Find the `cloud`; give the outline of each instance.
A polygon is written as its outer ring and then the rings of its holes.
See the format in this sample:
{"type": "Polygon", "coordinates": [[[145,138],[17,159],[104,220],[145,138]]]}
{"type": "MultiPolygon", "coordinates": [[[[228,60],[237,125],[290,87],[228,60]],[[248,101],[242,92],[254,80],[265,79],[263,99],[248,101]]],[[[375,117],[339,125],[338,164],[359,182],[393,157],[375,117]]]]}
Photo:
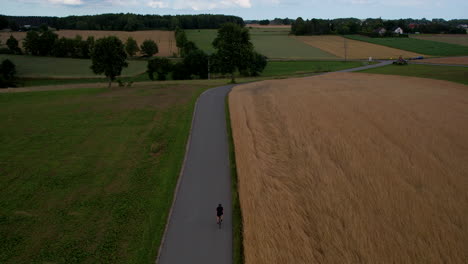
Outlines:
{"type": "Polygon", "coordinates": [[[147,6],[154,8],[168,8],[169,6],[169,4],[165,2],[161,1],[151,1],[147,3],[147,6]]]}
{"type": "Polygon", "coordinates": [[[82,5],[84,4],[82,0],[48,0],[48,2],[54,4],[71,5],[82,5]]]}
{"type": "MultiPolygon", "coordinates": [[[[251,0],[176,0],[172,1],[164,0],[150,0],[146,2],[146,6],[154,8],[166,8],[183,10],[186,9],[190,9],[195,11],[208,10],[218,9],[235,8],[251,8],[252,6],[251,0]]],[[[277,2],[280,0],[261,0],[264,1],[277,2]]]]}

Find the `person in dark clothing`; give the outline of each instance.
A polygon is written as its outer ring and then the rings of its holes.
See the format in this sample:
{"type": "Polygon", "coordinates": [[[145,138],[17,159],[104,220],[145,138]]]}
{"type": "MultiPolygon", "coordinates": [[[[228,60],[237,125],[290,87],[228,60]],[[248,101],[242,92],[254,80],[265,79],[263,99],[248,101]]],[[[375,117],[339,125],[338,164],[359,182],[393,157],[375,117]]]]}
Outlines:
{"type": "Polygon", "coordinates": [[[218,225],[221,221],[222,223],[223,217],[223,208],[221,204],[220,203],[216,209],[217,215],[217,223],[218,225]]]}

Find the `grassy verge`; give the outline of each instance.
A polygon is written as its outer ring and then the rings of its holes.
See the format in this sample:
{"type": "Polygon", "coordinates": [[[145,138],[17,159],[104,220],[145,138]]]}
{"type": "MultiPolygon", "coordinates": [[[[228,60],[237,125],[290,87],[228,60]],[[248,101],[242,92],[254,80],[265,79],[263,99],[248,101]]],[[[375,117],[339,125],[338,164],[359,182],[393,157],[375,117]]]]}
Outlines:
{"type": "Polygon", "coordinates": [[[424,40],[413,38],[372,38],[364,36],[356,35],[346,35],[347,38],[371,43],[390,47],[413,52],[434,56],[455,56],[468,55],[468,47],[466,46],[459,45],[434,41],[424,40]]]}
{"type": "Polygon", "coordinates": [[[425,65],[421,65],[409,64],[411,65],[404,66],[390,65],[388,66],[371,69],[361,71],[359,72],[370,73],[383,74],[394,75],[411,76],[418,77],[435,79],[451,81],[460,83],[468,85],[468,68],[464,67],[444,66],[425,65]]]}
{"type": "Polygon", "coordinates": [[[242,215],[240,205],[238,189],[238,182],[236,165],[235,154],[235,148],[232,135],[230,115],[229,108],[229,94],[225,99],[226,101],[225,107],[227,130],[229,146],[229,151],[231,174],[231,183],[232,203],[233,213],[232,211],[233,227],[233,264],[244,264],[243,243],[243,238],[242,215]]]}
{"type": "Polygon", "coordinates": [[[159,86],[152,85],[120,89],[88,89],[0,94],[0,145],[0,263],[154,263],[164,229],[183,158],[195,102],[201,92],[212,86],[200,83],[159,86]]]}
{"type": "MultiPolygon", "coordinates": [[[[366,62],[348,61],[350,62],[336,61],[270,61],[261,76],[255,78],[251,77],[247,78],[243,78],[237,74],[237,78],[248,79],[261,79],[273,77],[291,77],[300,76],[305,74],[309,74],[327,72],[362,66],[366,62]]],[[[107,83],[107,79],[103,78],[19,78],[19,87],[43,86],[52,85],[63,85],[85,83],[107,83]]],[[[125,83],[132,82],[138,82],[151,81],[146,73],[130,77],[119,77],[118,79],[125,83]]],[[[213,74],[213,78],[218,75],[213,74]]],[[[114,86],[118,86],[115,82],[114,86]]]]}
{"type": "MultiPolygon", "coordinates": [[[[24,55],[0,55],[0,61],[7,59],[11,60],[16,65],[17,75],[20,77],[48,78],[52,77],[59,78],[57,77],[78,78],[95,78],[100,76],[95,75],[90,68],[91,64],[91,59],[85,59],[63,58],[24,55]]],[[[127,76],[134,76],[146,71],[147,62],[143,60],[129,60],[129,66],[122,71],[122,75],[127,76]]]]}

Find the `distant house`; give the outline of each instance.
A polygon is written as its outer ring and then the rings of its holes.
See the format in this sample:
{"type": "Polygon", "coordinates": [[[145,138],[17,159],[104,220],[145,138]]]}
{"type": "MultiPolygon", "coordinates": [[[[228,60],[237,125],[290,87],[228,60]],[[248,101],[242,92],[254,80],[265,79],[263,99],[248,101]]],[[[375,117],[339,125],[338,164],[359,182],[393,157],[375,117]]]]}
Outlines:
{"type": "Polygon", "coordinates": [[[392,30],[394,32],[392,33],[399,34],[403,34],[404,32],[402,28],[401,27],[397,27],[392,30]]]}
{"type": "Polygon", "coordinates": [[[460,28],[465,29],[468,34],[468,24],[461,24],[456,27],[460,28]]]}
{"type": "Polygon", "coordinates": [[[416,24],[412,23],[407,26],[411,29],[414,29],[418,26],[416,24]]]}
{"type": "Polygon", "coordinates": [[[382,36],[388,31],[384,28],[379,28],[375,30],[374,29],[374,33],[376,33],[382,36]]]}

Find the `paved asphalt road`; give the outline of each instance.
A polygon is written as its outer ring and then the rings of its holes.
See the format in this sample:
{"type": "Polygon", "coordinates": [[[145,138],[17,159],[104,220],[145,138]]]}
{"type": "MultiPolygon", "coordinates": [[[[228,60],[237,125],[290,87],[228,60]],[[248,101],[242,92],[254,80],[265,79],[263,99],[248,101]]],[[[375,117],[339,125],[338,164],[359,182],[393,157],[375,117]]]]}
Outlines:
{"type": "Polygon", "coordinates": [[[231,193],[228,143],[227,139],[225,113],[225,98],[233,85],[211,89],[202,94],[197,102],[192,128],[192,132],[183,172],[180,180],[178,192],[172,211],[158,263],[164,264],[192,263],[190,264],[232,263],[232,242],[231,193]],[[223,205],[225,214],[223,224],[220,230],[216,224],[216,208],[219,203],[223,205]]]}
{"type": "MultiPolygon", "coordinates": [[[[198,100],[194,116],[190,141],[183,170],[169,222],[159,257],[158,264],[177,264],[181,263],[200,264],[225,264],[232,263],[232,240],[231,195],[229,157],[225,115],[225,98],[233,86],[231,85],[211,89],[202,94],[198,100]],[[225,214],[222,229],[218,229],[216,222],[216,208],[219,202],[223,204],[225,214]]],[[[389,65],[392,61],[385,61],[378,64],[340,71],[346,72],[378,67],[389,65]]]]}

